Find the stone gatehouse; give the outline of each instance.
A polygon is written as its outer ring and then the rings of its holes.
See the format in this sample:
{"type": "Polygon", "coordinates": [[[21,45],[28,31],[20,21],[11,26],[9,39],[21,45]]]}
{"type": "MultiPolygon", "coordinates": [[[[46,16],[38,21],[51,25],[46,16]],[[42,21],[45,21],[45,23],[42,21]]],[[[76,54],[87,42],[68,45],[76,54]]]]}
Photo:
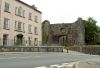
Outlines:
{"type": "Polygon", "coordinates": [[[67,44],[65,45],[84,45],[85,43],[85,39],[84,41],[85,37],[84,39],[85,33],[84,35],[85,31],[85,30],[82,18],[78,18],[77,21],[76,21],[73,23],[67,23],[53,24],[49,24],[51,23],[47,20],[43,21],[42,24],[42,35],[43,39],[42,37],[43,43],[44,44],[52,44],[63,45],[67,44]]]}

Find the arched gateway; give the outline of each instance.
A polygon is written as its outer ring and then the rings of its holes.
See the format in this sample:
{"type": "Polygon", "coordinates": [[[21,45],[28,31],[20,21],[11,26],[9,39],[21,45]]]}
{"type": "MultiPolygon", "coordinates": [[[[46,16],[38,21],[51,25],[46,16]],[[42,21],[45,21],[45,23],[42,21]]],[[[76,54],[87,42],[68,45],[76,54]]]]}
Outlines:
{"type": "Polygon", "coordinates": [[[79,18],[73,23],[65,23],[51,24],[50,23],[48,20],[46,20],[42,22],[42,34],[43,44],[49,44],[50,45],[55,44],[59,45],[57,44],[66,45],[64,44],[69,45],[84,45],[85,43],[85,31],[84,24],[84,20],[81,19],[83,18],[79,18]]]}

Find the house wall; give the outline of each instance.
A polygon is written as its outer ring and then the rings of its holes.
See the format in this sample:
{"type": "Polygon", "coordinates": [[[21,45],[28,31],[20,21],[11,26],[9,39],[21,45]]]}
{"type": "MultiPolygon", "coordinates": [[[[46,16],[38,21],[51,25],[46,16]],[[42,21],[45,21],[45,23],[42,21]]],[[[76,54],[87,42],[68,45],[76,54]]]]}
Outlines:
{"type": "MultiPolygon", "coordinates": [[[[22,34],[24,39],[24,40],[29,40],[30,37],[32,42],[33,41],[32,43],[34,43],[34,39],[35,37],[39,40],[37,41],[42,41],[41,32],[41,12],[37,12],[40,11],[36,9],[36,10],[31,8],[29,5],[23,2],[21,2],[17,0],[0,0],[0,6],[1,4],[0,8],[1,12],[0,13],[0,27],[1,25],[0,30],[1,34],[0,32],[0,38],[3,39],[3,34],[8,34],[8,39],[10,40],[14,40],[15,38],[18,34],[22,34]],[[15,8],[17,7],[22,7],[22,10],[25,10],[25,15],[24,13],[25,17],[20,17],[22,16],[15,15],[15,8]],[[9,29],[7,30],[3,28],[4,24],[4,18],[8,18],[9,20],[9,29]],[[21,24],[21,31],[16,31],[15,28],[15,21],[21,22],[22,26],[21,24]],[[10,6],[9,12],[4,12],[5,4],[6,1],[10,6]],[[34,32],[34,27],[37,27],[38,31],[38,35],[35,35],[34,32]],[[32,33],[29,33],[28,29],[28,25],[32,25],[32,29],[31,27],[32,33]],[[28,17],[29,13],[32,13],[32,17],[30,18],[33,20],[29,20],[28,17]],[[35,15],[38,17],[38,23],[35,22],[35,17],[34,19],[35,15]],[[23,22],[25,25],[23,30],[23,22]],[[25,28],[25,32],[23,31],[25,28]]],[[[29,41],[25,42],[27,43],[29,41]]],[[[31,45],[34,46],[34,45],[35,44],[31,45]]],[[[11,46],[13,45],[8,45],[11,46]]],[[[2,42],[1,44],[3,44],[2,42]]]]}

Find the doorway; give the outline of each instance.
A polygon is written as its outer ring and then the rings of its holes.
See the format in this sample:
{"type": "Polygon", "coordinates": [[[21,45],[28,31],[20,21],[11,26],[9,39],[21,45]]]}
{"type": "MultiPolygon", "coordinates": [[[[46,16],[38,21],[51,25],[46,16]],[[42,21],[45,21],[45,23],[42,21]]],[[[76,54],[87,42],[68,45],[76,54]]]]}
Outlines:
{"type": "Polygon", "coordinates": [[[4,34],[3,37],[3,44],[4,48],[6,46],[8,46],[8,34],[4,34]]]}
{"type": "Polygon", "coordinates": [[[22,46],[23,44],[23,35],[22,34],[18,34],[17,36],[16,43],[17,46],[22,46]]]}

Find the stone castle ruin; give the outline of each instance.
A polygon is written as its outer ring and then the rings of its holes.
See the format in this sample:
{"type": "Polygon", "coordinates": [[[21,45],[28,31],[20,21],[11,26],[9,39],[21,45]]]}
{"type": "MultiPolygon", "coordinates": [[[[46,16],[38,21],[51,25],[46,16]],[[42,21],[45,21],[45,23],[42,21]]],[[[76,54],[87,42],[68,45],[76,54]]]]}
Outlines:
{"type": "Polygon", "coordinates": [[[42,37],[43,43],[43,44],[54,45],[52,44],[61,45],[84,45],[85,43],[85,30],[82,18],[78,18],[77,21],[76,21],[73,23],[68,23],[54,24],[49,24],[51,23],[47,20],[43,21],[42,24],[42,35],[43,39],[42,37]]]}

